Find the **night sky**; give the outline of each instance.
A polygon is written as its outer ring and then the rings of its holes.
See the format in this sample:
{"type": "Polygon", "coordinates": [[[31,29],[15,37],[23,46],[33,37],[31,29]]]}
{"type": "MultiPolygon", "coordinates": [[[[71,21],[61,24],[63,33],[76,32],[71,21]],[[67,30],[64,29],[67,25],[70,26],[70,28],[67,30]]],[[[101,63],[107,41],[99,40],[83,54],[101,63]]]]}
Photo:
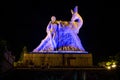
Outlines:
{"type": "Polygon", "coordinates": [[[40,44],[41,40],[45,38],[46,34],[46,28],[50,19],[53,14],[57,17],[57,20],[65,20],[69,21],[71,18],[71,14],[70,10],[74,8],[77,4],[78,5],[79,13],[82,17],[84,22],[82,27],[78,35],[80,38],[84,47],[88,52],[98,56],[106,56],[113,55],[119,52],[120,52],[120,33],[119,26],[120,28],[119,21],[119,8],[117,4],[117,2],[105,2],[94,0],[54,0],[56,1],[50,0],[43,0],[45,1],[39,0],[19,0],[13,1],[9,0],[11,1],[2,1],[0,4],[0,21],[1,19],[0,28],[0,39],[5,40],[6,40],[9,45],[10,49],[15,55],[19,55],[21,52],[23,47],[26,46],[29,52],[30,52],[40,44]]]}

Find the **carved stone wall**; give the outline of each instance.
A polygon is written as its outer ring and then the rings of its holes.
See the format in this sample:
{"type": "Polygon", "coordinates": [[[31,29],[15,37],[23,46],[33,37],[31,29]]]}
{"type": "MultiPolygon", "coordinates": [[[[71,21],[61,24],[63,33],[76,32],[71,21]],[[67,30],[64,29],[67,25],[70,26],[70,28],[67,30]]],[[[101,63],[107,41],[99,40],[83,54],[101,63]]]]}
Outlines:
{"type": "Polygon", "coordinates": [[[43,53],[45,54],[41,53],[31,53],[33,54],[29,53],[25,53],[23,57],[23,60],[21,62],[22,64],[18,66],[27,66],[29,65],[31,67],[89,67],[93,65],[92,60],[92,54],[88,53],[89,54],[80,54],[70,53],[66,54],[62,53],[57,54],[59,53],[56,54],[46,53],[47,54],[43,53]]]}

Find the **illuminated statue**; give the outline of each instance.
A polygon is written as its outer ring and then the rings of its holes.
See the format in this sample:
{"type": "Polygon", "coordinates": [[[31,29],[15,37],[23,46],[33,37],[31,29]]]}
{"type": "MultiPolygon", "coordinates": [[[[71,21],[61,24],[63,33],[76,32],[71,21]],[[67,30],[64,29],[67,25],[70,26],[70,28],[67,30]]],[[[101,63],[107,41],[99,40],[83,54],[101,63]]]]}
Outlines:
{"type": "Polygon", "coordinates": [[[81,28],[83,24],[83,20],[81,16],[79,15],[78,10],[78,6],[77,6],[73,9],[75,10],[71,10],[72,16],[71,21],[60,21],[56,20],[56,17],[54,16],[51,17],[51,20],[48,25],[46,30],[47,34],[46,38],[42,40],[42,42],[37,46],[38,47],[34,49],[33,52],[46,51],[85,51],[85,49],[84,49],[80,40],[80,39],[77,34],[79,33],[79,29],[81,28]]]}

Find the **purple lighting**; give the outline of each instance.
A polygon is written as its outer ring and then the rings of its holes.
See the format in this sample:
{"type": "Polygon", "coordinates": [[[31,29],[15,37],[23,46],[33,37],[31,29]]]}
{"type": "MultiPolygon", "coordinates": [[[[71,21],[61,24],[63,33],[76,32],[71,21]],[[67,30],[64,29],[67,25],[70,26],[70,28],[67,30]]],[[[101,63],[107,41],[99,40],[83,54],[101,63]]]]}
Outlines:
{"type": "Polygon", "coordinates": [[[48,25],[46,29],[47,35],[41,42],[33,51],[34,52],[49,51],[49,52],[51,51],[55,51],[53,52],[58,53],[60,51],[65,51],[65,53],[69,52],[73,53],[72,52],[76,51],[76,53],[86,52],[82,44],[80,39],[77,34],[79,33],[79,31],[83,24],[83,20],[81,16],[79,15],[78,10],[78,6],[75,6],[74,10],[71,10],[72,15],[71,20],[72,21],[60,21],[56,20],[56,17],[54,16],[51,17],[51,20],[48,25]]]}

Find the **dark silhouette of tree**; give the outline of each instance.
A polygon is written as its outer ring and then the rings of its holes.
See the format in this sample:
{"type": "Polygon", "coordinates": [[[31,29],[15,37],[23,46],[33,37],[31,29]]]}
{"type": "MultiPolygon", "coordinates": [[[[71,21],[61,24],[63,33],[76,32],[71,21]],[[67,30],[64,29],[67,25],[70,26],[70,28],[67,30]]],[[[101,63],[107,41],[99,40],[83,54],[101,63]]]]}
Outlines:
{"type": "Polygon", "coordinates": [[[5,40],[0,40],[0,63],[3,59],[4,53],[7,49],[7,41],[5,40]]]}
{"type": "Polygon", "coordinates": [[[24,46],[22,51],[20,55],[20,59],[18,60],[22,60],[24,55],[24,53],[28,53],[28,51],[26,46],[24,46]]]}
{"type": "Polygon", "coordinates": [[[0,52],[3,52],[7,50],[7,41],[5,40],[0,40],[0,52]]]}

